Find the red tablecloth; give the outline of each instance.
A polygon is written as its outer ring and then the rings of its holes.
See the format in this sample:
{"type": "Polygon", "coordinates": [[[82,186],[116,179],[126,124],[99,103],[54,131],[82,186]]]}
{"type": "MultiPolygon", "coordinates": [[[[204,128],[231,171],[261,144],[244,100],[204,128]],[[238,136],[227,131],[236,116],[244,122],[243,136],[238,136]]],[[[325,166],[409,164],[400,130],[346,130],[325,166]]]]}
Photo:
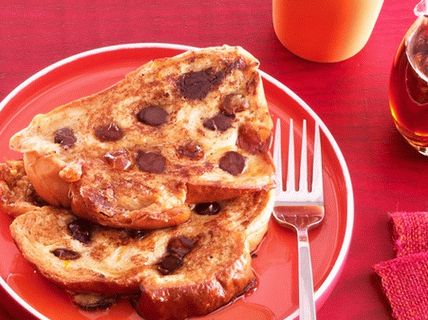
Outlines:
{"type": "MultiPolygon", "coordinates": [[[[394,127],[389,112],[387,92],[387,84],[392,60],[399,42],[414,18],[412,10],[415,1],[386,0],[373,34],[367,46],[356,56],[344,62],[335,64],[316,64],[299,59],[283,48],[275,36],[272,25],[271,0],[251,0],[236,2],[226,0],[92,1],[71,1],[67,5],[57,1],[30,1],[2,1],[0,13],[0,99],[21,82],[38,70],[64,57],[93,48],[120,43],[141,42],[166,42],[202,46],[227,44],[243,46],[261,60],[261,68],[287,85],[305,100],[326,123],[342,150],[349,166],[355,193],[355,225],[353,239],[346,266],[337,286],[318,314],[320,320],[340,319],[377,320],[390,319],[390,311],[371,266],[376,263],[393,257],[387,212],[398,210],[428,210],[427,186],[428,176],[428,159],[419,155],[405,143],[394,127]]],[[[0,293],[3,306],[0,310],[0,317],[7,318],[4,311],[19,312],[16,306],[0,293]]]]}

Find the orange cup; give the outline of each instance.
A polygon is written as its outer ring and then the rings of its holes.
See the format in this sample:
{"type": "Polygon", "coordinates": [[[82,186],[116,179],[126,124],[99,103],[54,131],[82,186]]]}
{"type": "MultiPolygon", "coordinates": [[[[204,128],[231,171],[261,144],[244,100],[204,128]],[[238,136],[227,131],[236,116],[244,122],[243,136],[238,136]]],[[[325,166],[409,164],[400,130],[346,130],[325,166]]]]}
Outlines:
{"type": "Polygon", "coordinates": [[[291,52],[305,59],[318,62],[337,62],[350,58],[361,50],[368,41],[382,6],[384,0],[273,0],[273,23],[276,35],[283,45],[291,52]]]}

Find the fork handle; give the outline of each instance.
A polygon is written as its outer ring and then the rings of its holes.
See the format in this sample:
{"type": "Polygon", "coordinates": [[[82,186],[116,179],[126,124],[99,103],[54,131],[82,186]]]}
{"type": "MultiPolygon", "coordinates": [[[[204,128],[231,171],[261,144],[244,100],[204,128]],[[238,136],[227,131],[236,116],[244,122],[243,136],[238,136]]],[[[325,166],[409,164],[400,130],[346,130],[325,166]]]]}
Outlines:
{"type": "Polygon", "coordinates": [[[308,232],[307,228],[300,228],[297,230],[298,240],[298,252],[299,290],[299,316],[300,320],[316,320],[316,312],[314,300],[313,278],[312,273],[311,259],[309,242],[308,237],[308,232]]]}

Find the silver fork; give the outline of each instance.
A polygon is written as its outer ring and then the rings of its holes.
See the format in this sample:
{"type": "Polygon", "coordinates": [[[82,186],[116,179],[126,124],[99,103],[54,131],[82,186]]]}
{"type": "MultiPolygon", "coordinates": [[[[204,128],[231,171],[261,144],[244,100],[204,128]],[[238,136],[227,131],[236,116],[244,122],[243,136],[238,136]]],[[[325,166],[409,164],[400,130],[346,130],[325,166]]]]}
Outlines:
{"type": "Polygon", "coordinates": [[[286,190],[283,189],[282,176],[281,137],[281,123],[278,118],[276,125],[274,148],[274,160],[276,168],[276,182],[277,186],[275,206],[273,214],[274,218],[280,225],[295,229],[298,237],[298,260],[299,282],[299,314],[300,320],[314,320],[316,319],[310,250],[308,238],[308,229],[319,225],[324,217],[323,181],[322,174],[322,162],[320,138],[320,133],[318,123],[315,127],[314,150],[312,176],[312,181],[310,191],[308,187],[307,148],[307,143],[306,120],[303,120],[302,135],[299,188],[295,188],[295,168],[294,135],[293,120],[290,118],[288,153],[288,160],[286,190]]]}

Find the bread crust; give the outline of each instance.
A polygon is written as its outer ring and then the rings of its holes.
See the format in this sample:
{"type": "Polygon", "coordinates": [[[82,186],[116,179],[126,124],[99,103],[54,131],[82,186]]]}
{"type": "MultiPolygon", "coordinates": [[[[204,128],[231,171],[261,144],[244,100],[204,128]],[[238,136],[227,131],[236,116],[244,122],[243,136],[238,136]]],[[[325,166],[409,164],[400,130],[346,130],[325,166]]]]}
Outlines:
{"type": "Polygon", "coordinates": [[[53,154],[47,155],[42,155],[35,151],[24,153],[24,164],[26,173],[38,195],[43,198],[46,202],[54,206],[69,208],[71,203],[69,196],[69,183],[60,178],[59,173],[65,166],[66,164],[53,154]]]}
{"type": "MultiPolygon", "coordinates": [[[[138,302],[137,312],[145,319],[150,320],[183,319],[193,316],[200,316],[211,312],[226,304],[243,292],[248,285],[256,279],[251,267],[251,257],[248,245],[243,238],[243,234],[237,233],[229,233],[229,239],[236,244],[233,252],[227,251],[223,253],[228,255],[228,259],[219,266],[214,268],[202,269],[202,273],[196,281],[177,281],[170,284],[161,284],[158,278],[148,277],[142,279],[141,287],[141,295],[138,302]]],[[[216,245],[216,239],[212,239],[211,245],[216,245]]],[[[204,257],[209,259],[209,254],[204,257]]],[[[220,238],[220,241],[225,241],[220,238]]]]}
{"type": "Polygon", "coordinates": [[[18,160],[16,161],[8,161],[4,163],[0,163],[0,210],[14,217],[15,217],[29,211],[36,210],[41,206],[45,204],[43,200],[37,195],[25,172],[22,160],[18,160]]]}
{"type": "Polygon", "coordinates": [[[46,114],[36,116],[28,127],[14,135],[9,142],[11,148],[24,154],[25,167],[29,178],[38,194],[51,205],[72,209],[76,215],[80,215],[95,222],[114,227],[151,228],[165,227],[182,223],[190,216],[186,203],[215,200],[229,199],[249,192],[273,189],[273,163],[267,151],[271,136],[272,122],[269,114],[256,59],[240,47],[222,46],[186,52],[175,57],[151,61],[126,76],[124,80],[99,93],[73,101],[57,108],[46,114]],[[126,188],[115,186],[116,182],[120,184],[128,173],[151,190],[157,190],[144,200],[134,201],[126,188]],[[138,158],[141,151],[154,153],[164,158],[165,164],[157,169],[159,173],[145,172],[138,158]],[[226,152],[240,153],[245,164],[242,172],[229,172],[219,164],[226,152]],[[196,97],[183,86],[191,76],[202,74],[210,84],[208,89],[202,86],[196,97]],[[129,159],[129,166],[122,170],[106,162],[106,153],[123,151],[129,159]],[[140,113],[148,107],[159,108],[167,114],[165,124],[162,119],[145,119],[140,113]],[[71,130],[75,135],[66,142],[57,137],[58,130],[71,130]],[[102,199],[107,203],[109,214],[105,214],[105,206],[100,206],[94,198],[102,199]],[[220,113],[222,121],[230,122],[230,128],[214,120],[220,113]],[[170,188],[165,184],[175,180],[177,189],[170,188]],[[109,133],[101,132],[105,127],[118,129],[109,133]],[[207,91],[203,97],[198,96],[203,90],[207,91]],[[112,197],[105,196],[113,191],[112,197]],[[94,197],[94,192],[98,192],[98,197],[94,197]],[[146,124],[153,120],[155,124],[146,124]]]}

